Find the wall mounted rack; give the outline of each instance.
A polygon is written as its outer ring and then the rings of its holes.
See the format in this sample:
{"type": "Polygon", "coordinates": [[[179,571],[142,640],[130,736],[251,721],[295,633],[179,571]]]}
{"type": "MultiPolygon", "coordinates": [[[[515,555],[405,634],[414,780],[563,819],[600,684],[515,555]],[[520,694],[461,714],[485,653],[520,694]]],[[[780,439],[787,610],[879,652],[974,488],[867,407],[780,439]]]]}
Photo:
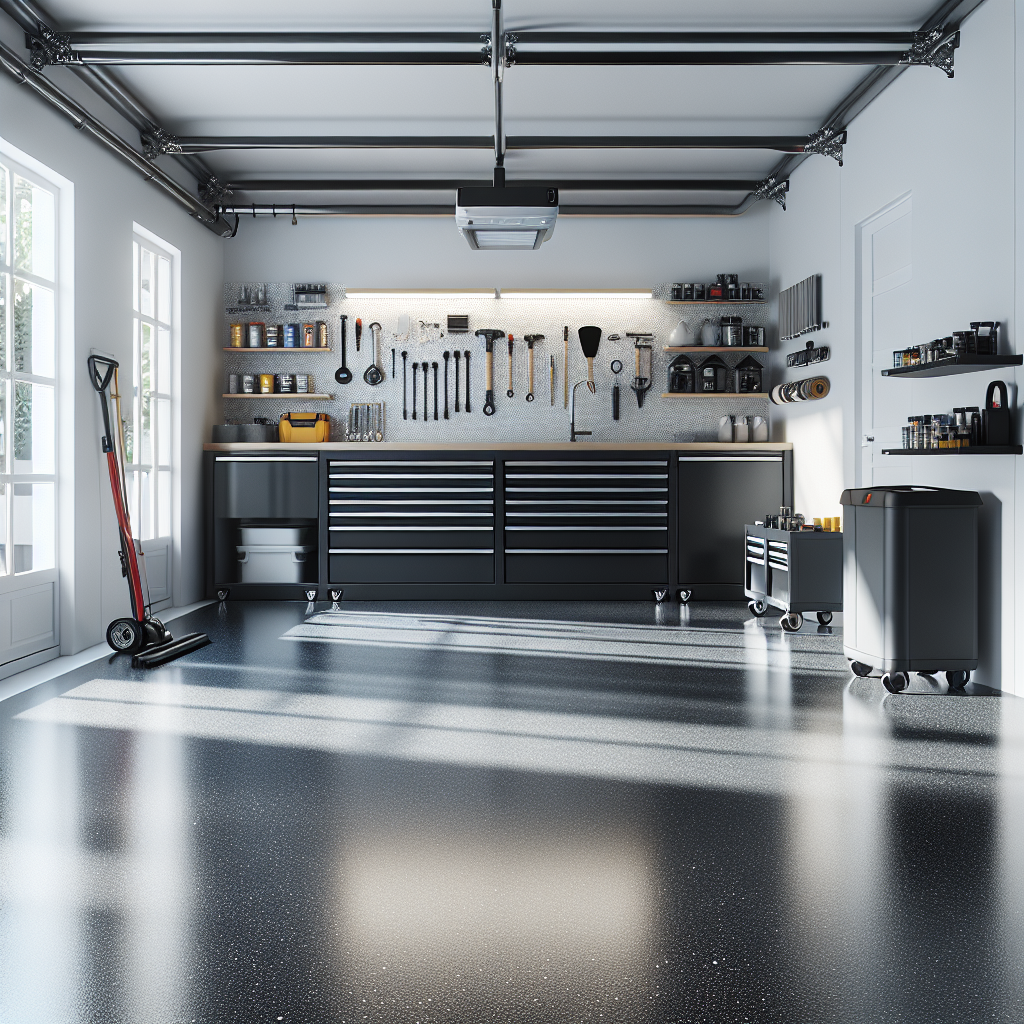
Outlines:
{"type": "Polygon", "coordinates": [[[722,346],[692,346],[676,347],[664,346],[663,351],[667,353],[702,352],[711,352],[716,353],[721,352],[728,353],[732,352],[757,353],[767,354],[769,350],[767,346],[757,347],[722,346]]]}
{"type": "Polygon", "coordinates": [[[282,400],[286,399],[294,401],[299,400],[333,400],[335,396],[330,394],[292,392],[294,393],[222,393],[222,399],[245,399],[252,400],[257,399],[282,400]]]}
{"type": "Polygon", "coordinates": [[[732,300],[726,299],[704,300],[676,300],[669,299],[663,300],[666,304],[673,305],[721,305],[732,306],[755,305],[769,305],[768,300],[732,300]]]}
{"type": "Polygon", "coordinates": [[[238,346],[234,347],[223,347],[223,352],[238,353],[254,353],[258,354],[271,353],[293,353],[330,352],[333,350],[329,347],[269,347],[263,346],[259,347],[238,346]]]}
{"type": "Polygon", "coordinates": [[[1018,445],[1011,445],[1007,446],[979,446],[960,448],[930,449],[884,449],[881,454],[888,455],[910,455],[914,456],[925,455],[1019,455],[1024,454],[1024,446],[1018,445]]]}
{"type": "Polygon", "coordinates": [[[1024,355],[975,355],[971,354],[946,358],[927,363],[910,366],[889,368],[881,370],[882,376],[894,376],[922,378],[935,377],[981,371],[1001,367],[1024,365],[1024,355]]]}
{"type": "Polygon", "coordinates": [[[661,398],[714,399],[740,399],[761,398],[766,399],[770,396],[763,392],[745,392],[741,393],[729,392],[669,392],[661,394],[661,398]]]}

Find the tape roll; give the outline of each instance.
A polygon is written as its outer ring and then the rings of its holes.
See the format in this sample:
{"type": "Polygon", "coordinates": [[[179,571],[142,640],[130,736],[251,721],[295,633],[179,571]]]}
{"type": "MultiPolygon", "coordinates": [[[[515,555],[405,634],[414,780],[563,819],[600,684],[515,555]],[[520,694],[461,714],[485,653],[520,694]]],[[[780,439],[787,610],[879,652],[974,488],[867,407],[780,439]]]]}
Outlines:
{"type": "Polygon", "coordinates": [[[828,395],[830,390],[830,382],[828,378],[823,376],[789,382],[775,386],[771,389],[770,396],[773,403],[778,405],[820,399],[828,395]]]}

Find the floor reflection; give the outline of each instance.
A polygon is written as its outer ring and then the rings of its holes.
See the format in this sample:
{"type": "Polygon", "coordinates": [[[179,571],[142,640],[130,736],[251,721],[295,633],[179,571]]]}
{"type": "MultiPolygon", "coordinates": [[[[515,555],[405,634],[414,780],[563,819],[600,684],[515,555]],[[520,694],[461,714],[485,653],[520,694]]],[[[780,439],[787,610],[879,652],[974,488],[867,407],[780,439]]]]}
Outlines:
{"type": "Polygon", "coordinates": [[[0,1022],[84,1022],[434,1021],[1019,1021],[1024,988],[1024,701],[885,694],[877,679],[852,679],[842,658],[841,631],[788,633],[731,605],[613,605],[351,606],[230,605],[200,610],[179,628],[209,630],[215,645],[147,675],[104,660],[0,705],[0,1022]]]}

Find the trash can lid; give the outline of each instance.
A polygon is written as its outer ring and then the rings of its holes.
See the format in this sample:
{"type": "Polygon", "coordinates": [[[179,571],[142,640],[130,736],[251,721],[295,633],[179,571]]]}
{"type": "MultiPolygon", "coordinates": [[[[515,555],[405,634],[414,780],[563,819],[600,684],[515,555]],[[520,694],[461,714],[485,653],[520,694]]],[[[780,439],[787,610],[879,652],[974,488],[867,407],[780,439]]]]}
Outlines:
{"type": "Polygon", "coordinates": [[[845,489],[841,497],[841,504],[845,506],[865,505],[890,508],[895,507],[974,507],[984,505],[978,492],[970,491],[907,485],[896,485],[867,488],[845,489]]]}

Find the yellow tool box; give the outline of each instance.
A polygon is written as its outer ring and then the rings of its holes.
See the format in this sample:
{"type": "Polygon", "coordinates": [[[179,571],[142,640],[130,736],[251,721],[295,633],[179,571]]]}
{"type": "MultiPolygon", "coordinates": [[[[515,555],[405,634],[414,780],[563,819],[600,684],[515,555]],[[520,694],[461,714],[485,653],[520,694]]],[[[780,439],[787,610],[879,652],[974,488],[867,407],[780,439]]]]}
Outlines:
{"type": "Polygon", "coordinates": [[[330,433],[330,419],[326,413],[302,413],[291,412],[281,415],[279,425],[279,441],[283,443],[319,443],[328,441],[330,433]]]}

